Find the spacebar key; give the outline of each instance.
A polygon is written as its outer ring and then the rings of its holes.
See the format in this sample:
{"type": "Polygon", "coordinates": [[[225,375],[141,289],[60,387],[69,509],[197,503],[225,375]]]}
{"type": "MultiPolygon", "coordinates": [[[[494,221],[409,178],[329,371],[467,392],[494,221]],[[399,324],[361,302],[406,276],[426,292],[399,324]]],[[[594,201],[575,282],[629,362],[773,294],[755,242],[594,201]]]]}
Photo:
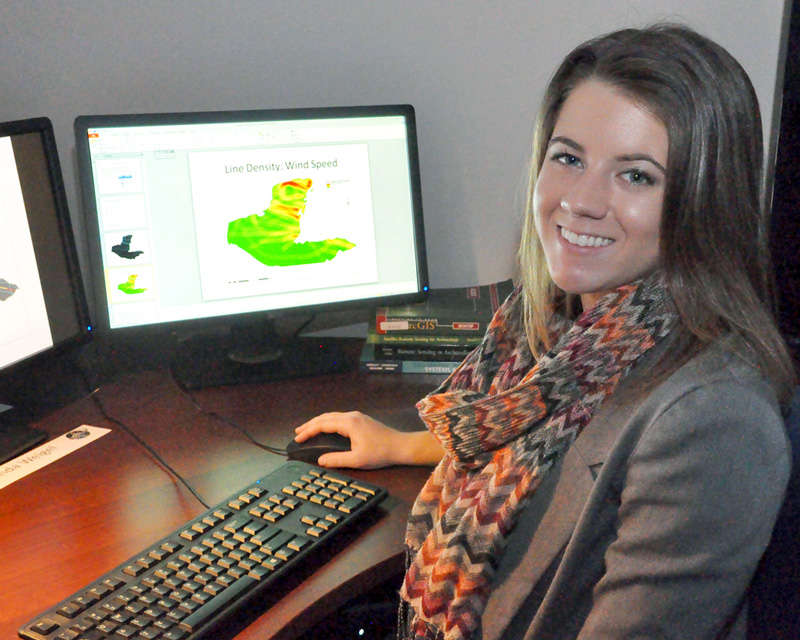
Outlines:
{"type": "Polygon", "coordinates": [[[180,628],[191,633],[198,629],[222,610],[224,609],[238,597],[246,591],[260,582],[247,576],[243,576],[238,580],[198,609],[179,623],[180,628]]]}

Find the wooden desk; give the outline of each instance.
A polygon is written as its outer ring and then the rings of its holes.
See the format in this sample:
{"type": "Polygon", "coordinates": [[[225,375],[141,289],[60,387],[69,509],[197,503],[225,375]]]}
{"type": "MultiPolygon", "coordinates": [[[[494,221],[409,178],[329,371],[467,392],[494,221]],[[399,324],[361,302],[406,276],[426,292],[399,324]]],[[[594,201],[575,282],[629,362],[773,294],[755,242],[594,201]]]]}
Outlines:
{"type": "MultiPolygon", "coordinates": [[[[19,627],[49,606],[61,600],[203,511],[204,507],[127,432],[103,416],[90,398],[81,398],[36,423],[54,438],[84,423],[112,429],[111,433],[0,491],[0,639],[14,638],[19,627]]],[[[357,409],[387,423],[407,430],[422,429],[413,403],[436,385],[437,378],[421,376],[345,374],[262,384],[204,389],[187,395],[175,385],[166,370],[132,374],[104,387],[96,394],[110,415],[128,425],[194,487],[210,506],[282,464],[285,459],[252,445],[244,435],[208,412],[216,412],[244,427],[257,441],[284,448],[297,425],[323,411],[357,409]]],[[[390,492],[381,516],[358,533],[352,543],[335,553],[330,561],[308,572],[307,579],[287,587],[287,594],[266,610],[249,611],[214,637],[251,639],[292,638],[347,601],[402,570],[402,545],[406,517],[416,495],[431,470],[424,468],[392,468],[373,471],[349,471],[351,475],[385,486],[390,492]]]]}

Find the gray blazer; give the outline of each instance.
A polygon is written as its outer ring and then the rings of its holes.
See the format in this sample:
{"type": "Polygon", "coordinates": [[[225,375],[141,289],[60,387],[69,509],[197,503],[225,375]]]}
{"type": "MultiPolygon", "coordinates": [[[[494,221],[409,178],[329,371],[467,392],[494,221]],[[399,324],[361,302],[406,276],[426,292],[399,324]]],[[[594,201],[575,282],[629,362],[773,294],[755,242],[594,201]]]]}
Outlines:
{"type": "Polygon", "coordinates": [[[647,377],[647,363],[641,364],[603,405],[559,463],[553,468],[521,515],[499,564],[496,585],[483,616],[480,638],[509,640],[614,639],[744,639],[746,618],[745,593],[769,538],[789,477],[789,446],[776,400],[761,376],[718,345],[697,356],[642,399],[627,391],[647,377]]]}

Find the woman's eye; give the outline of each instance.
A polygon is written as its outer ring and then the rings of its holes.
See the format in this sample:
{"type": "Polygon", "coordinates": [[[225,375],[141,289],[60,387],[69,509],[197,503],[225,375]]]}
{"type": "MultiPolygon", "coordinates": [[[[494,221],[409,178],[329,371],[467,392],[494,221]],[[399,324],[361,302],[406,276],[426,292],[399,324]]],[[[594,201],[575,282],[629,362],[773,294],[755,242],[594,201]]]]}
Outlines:
{"type": "Polygon", "coordinates": [[[562,164],[569,166],[575,166],[580,165],[580,159],[576,156],[572,154],[564,152],[560,152],[553,155],[552,159],[562,164]]]}
{"type": "Polygon", "coordinates": [[[632,185],[651,185],[655,183],[654,178],[648,173],[644,171],[636,169],[631,169],[622,174],[632,185]]]}

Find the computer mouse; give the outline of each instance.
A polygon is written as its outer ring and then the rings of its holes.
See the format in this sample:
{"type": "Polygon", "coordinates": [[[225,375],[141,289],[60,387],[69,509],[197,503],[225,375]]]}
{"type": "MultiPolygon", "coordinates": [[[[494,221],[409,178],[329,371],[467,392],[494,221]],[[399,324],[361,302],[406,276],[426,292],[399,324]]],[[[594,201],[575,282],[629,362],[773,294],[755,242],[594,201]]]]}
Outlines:
{"type": "Polygon", "coordinates": [[[294,440],[290,441],[286,448],[287,453],[289,460],[297,460],[313,464],[316,464],[319,457],[325,453],[347,451],[351,451],[350,439],[337,433],[326,433],[322,432],[302,442],[298,442],[294,440]]]}

